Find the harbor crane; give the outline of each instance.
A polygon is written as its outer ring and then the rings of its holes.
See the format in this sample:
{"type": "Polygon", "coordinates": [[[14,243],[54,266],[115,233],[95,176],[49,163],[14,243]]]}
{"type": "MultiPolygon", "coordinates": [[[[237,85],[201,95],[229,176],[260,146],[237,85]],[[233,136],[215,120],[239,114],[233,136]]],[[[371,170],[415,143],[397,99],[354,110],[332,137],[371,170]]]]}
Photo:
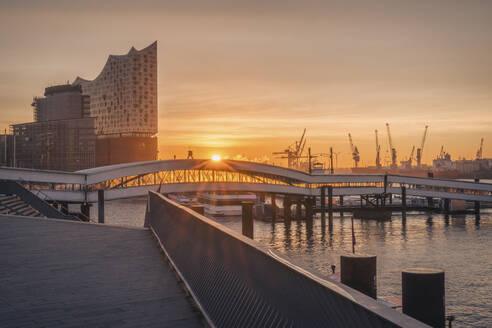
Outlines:
{"type": "Polygon", "coordinates": [[[271,154],[278,155],[284,155],[276,158],[287,159],[288,161],[288,168],[299,169],[300,165],[300,159],[302,158],[302,154],[304,150],[306,142],[305,133],[306,135],[306,128],[305,128],[299,141],[297,141],[281,152],[274,152],[271,154]]]}
{"type": "Polygon", "coordinates": [[[357,148],[353,143],[353,142],[350,132],[348,135],[350,143],[352,153],[352,157],[354,161],[354,167],[357,168],[360,160],[360,156],[359,152],[357,148]]]}
{"type": "Polygon", "coordinates": [[[390,128],[389,123],[386,123],[387,132],[388,136],[389,147],[391,152],[391,168],[395,169],[398,165],[397,164],[397,154],[396,150],[393,146],[393,144],[390,132],[390,128]]]}
{"type": "Polygon", "coordinates": [[[404,165],[405,169],[406,168],[410,169],[412,166],[414,154],[415,148],[415,146],[413,146],[409,157],[408,160],[400,162],[404,165]]]}
{"type": "Polygon", "coordinates": [[[476,160],[479,160],[483,158],[483,145],[484,139],[482,136],[480,144],[480,148],[478,150],[476,154],[476,160]]]}
{"type": "Polygon", "coordinates": [[[378,131],[376,128],[375,132],[376,148],[376,158],[375,163],[377,168],[381,168],[382,167],[380,157],[380,153],[381,147],[378,140],[378,131]]]}
{"type": "Polygon", "coordinates": [[[421,167],[422,158],[423,154],[424,146],[426,140],[426,136],[428,128],[428,125],[426,125],[421,143],[420,148],[417,149],[416,159],[418,168],[419,167],[421,167]]]}

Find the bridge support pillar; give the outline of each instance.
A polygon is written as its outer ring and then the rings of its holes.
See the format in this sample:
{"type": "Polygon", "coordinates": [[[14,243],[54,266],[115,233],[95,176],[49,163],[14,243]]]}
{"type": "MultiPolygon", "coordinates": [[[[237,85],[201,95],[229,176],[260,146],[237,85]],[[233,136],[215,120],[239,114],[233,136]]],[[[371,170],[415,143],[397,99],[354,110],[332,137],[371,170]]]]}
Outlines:
{"type": "Polygon", "coordinates": [[[480,215],[480,201],[475,201],[474,204],[474,211],[476,215],[480,215]]]}
{"type": "Polygon", "coordinates": [[[289,196],[284,196],[283,201],[284,220],[285,223],[290,225],[291,219],[291,210],[290,205],[291,207],[291,201],[289,196]]]}
{"type": "Polygon", "coordinates": [[[81,208],[80,210],[84,220],[90,220],[90,206],[92,206],[88,203],[86,202],[81,204],[81,208]]]}
{"type": "Polygon", "coordinates": [[[340,195],[339,198],[340,213],[340,217],[341,215],[343,218],[344,214],[343,210],[344,200],[343,195],[340,195]]]}
{"type": "Polygon", "coordinates": [[[272,222],[275,222],[276,220],[277,207],[276,206],[276,196],[277,195],[273,194],[271,196],[271,203],[272,209],[271,207],[272,213],[272,222]]]}
{"type": "Polygon", "coordinates": [[[432,197],[427,197],[427,206],[429,209],[433,209],[434,207],[434,201],[432,197]]]}
{"type": "Polygon", "coordinates": [[[444,208],[444,210],[443,208],[445,214],[449,214],[450,212],[450,200],[448,199],[444,199],[444,205],[443,203],[444,208]]]}
{"type": "Polygon", "coordinates": [[[329,224],[332,225],[333,217],[333,186],[328,186],[328,214],[329,224]]]}
{"type": "Polygon", "coordinates": [[[302,218],[302,203],[300,199],[297,199],[296,202],[296,212],[295,216],[297,220],[303,219],[302,218]]]}
{"type": "Polygon", "coordinates": [[[320,190],[320,201],[321,219],[323,223],[325,220],[325,206],[326,196],[325,191],[326,193],[326,187],[322,186],[320,190]]]}
{"type": "Polygon", "coordinates": [[[311,197],[307,197],[304,202],[305,206],[305,212],[306,220],[309,221],[313,219],[313,198],[311,197]]]}
{"type": "Polygon", "coordinates": [[[252,202],[245,201],[241,203],[242,207],[242,234],[247,237],[253,239],[254,235],[253,211],[253,202],[252,202]]]}
{"type": "Polygon", "coordinates": [[[403,220],[406,220],[406,208],[407,210],[406,201],[406,186],[401,186],[401,200],[402,216],[403,220]]]}
{"type": "Polygon", "coordinates": [[[98,223],[104,223],[105,219],[105,214],[104,205],[105,201],[104,196],[104,191],[105,190],[101,189],[99,190],[98,191],[98,223]]]}
{"type": "Polygon", "coordinates": [[[392,203],[393,198],[391,193],[389,194],[388,195],[389,204],[393,204],[392,203]]]}

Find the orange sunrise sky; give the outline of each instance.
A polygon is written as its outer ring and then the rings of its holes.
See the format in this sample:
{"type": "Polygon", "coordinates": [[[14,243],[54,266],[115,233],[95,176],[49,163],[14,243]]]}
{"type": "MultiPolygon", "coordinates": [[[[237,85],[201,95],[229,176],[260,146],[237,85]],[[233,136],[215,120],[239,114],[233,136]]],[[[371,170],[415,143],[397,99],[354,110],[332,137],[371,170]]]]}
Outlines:
{"type": "Polygon", "coordinates": [[[306,127],[308,142],[314,153],[328,152],[331,145],[338,154],[338,166],[350,166],[352,162],[347,134],[351,133],[360,152],[362,165],[375,165],[374,129],[379,130],[384,158],[387,150],[385,123],[389,121],[400,161],[409,156],[412,145],[418,147],[426,124],[430,125],[423,161],[430,164],[442,146],[454,157],[473,158],[479,146],[480,138],[484,136],[484,157],[492,157],[492,1],[397,1],[171,1],[0,1],[0,127],[2,131],[11,124],[32,121],[32,96],[42,96],[45,87],[74,80],[78,76],[93,80],[104,65],[109,54],[125,54],[133,45],[138,50],[158,40],[159,158],[185,157],[188,150],[193,150],[196,158],[207,158],[216,153],[225,158],[265,159],[280,165],[280,160],[273,158],[272,152],[282,150],[299,138],[306,127]]]}

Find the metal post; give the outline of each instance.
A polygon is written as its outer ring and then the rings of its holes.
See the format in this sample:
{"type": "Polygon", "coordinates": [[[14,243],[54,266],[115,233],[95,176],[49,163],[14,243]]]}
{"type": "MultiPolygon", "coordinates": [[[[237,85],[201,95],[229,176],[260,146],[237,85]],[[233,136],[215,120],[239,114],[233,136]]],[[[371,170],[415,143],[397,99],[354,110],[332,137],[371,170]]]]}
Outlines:
{"type": "Polygon", "coordinates": [[[401,203],[402,213],[402,217],[405,221],[406,217],[406,207],[407,209],[406,202],[406,186],[401,186],[401,203]]]}
{"type": "Polygon", "coordinates": [[[408,315],[433,327],[445,327],[445,276],[444,271],[440,270],[424,268],[413,268],[402,271],[402,297],[403,313],[408,315]]]}
{"type": "Polygon", "coordinates": [[[333,186],[329,185],[331,186],[328,186],[328,216],[330,224],[332,224],[333,216],[333,186]]]}
{"type": "Polygon", "coordinates": [[[104,191],[103,189],[99,189],[98,192],[98,223],[104,223],[105,219],[104,214],[104,191]]]}
{"type": "Polygon", "coordinates": [[[241,203],[242,207],[242,234],[247,237],[253,239],[254,235],[254,231],[253,218],[252,212],[253,206],[253,202],[244,201],[241,203]]]}

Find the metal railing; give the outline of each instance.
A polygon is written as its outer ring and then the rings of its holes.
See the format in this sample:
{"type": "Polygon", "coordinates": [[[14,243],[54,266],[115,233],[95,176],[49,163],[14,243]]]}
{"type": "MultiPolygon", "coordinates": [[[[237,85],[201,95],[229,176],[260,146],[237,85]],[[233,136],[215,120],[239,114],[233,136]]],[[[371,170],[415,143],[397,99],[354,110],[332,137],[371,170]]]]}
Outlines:
{"type": "Polygon", "coordinates": [[[185,284],[210,325],[216,327],[424,327],[422,323],[391,309],[360,293],[336,282],[325,280],[291,263],[255,241],[238,234],[203,216],[168,199],[160,194],[149,192],[148,206],[146,220],[167,256],[185,284]]]}
{"type": "Polygon", "coordinates": [[[0,180],[0,193],[5,194],[12,194],[17,196],[37,211],[43,215],[50,218],[65,219],[74,220],[78,220],[78,218],[68,215],[62,213],[53,207],[48,203],[22,186],[21,184],[15,181],[0,180]]]}

